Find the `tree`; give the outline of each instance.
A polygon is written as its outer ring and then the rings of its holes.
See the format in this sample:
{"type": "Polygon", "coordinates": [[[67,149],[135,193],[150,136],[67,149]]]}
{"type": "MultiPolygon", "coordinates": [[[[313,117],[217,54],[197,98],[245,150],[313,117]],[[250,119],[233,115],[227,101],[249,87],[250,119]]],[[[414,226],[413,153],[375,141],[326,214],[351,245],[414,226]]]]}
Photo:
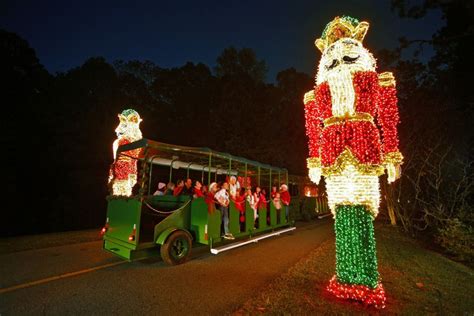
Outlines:
{"type": "MultiPolygon", "coordinates": [[[[445,24],[431,39],[401,39],[399,48],[392,52],[385,52],[383,59],[385,63],[394,67],[398,77],[401,122],[404,126],[400,135],[402,150],[405,156],[404,173],[397,186],[384,188],[388,206],[393,209],[404,229],[416,235],[421,230],[426,238],[438,240],[449,251],[457,252],[465,251],[466,247],[448,248],[454,245],[465,244],[473,227],[472,206],[474,202],[473,176],[474,172],[473,135],[471,127],[474,116],[474,92],[470,85],[470,78],[474,70],[474,63],[470,49],[470,44],[474,39],[474,25],[472,15],[473,4],[466,1],[424,1],[417,5],[409,5],[405,0],[392,1],[392,6],[402,18],[420,18],[430,10],[440,10],[445,24]],[[419,52],[427,45],[431,45],[436,53],[427,63],[419,59],[419,52]],[[404,60],[400,58],[403,52],[415,47],[413,57],[404,60]]],[[[472,253],[465,252],[464,255],[472,260],[472,253]]],[[[464,253],[457,253],[461,258],[464,253]]]]}
{"type": "Polygon", "coordinates": [[[41,201],[42,186],[36,178],[36,170],[41,168],[45,160],[41,153],[44,147],[43,143],[49,139],[50,125],[43,112],[48,108],[50,99],[49,90],[52,78],[40,63],[35,52],[26,41],[16,34],[0,29],[0,76],[2,83],[2,103],[4,107],[0,128],[2,133],[3,171],[2,179],[5,184],[3,194],[7,197],[4,202],[1,222],[10,224],[2,226],[1,235],[8,235],[16,232],[11,229],[16,229],[12,223],[21,223],[20,228],[24,233],[35,227],[35,220],[29,214],[34,211],[31,207],[23,207],[19,210],[18,201],[22,201],[24,194],[28,193],[31,200],[41,201]]]}
{"type": "Polygon", "coordinates": [[[225,49],[217,59],[217,63],[215,70],[217,77],[221,78],[227,76],[231,76],[238,77],[244,80],[248,77],[250,79],[256,82],[264,82],[267,71],[267,67],[265,61],[257,59],[255,52],[249,48],[243,48],[239,50],[231,46],[231,47],[225,49]]]}
{"type": "Polygon", "coordinates": [[[274,130],[275,136],[279,141],[277,147],[284,148],[287,153],[285,156],[281,156],[282,160],[278,161],[277,165],[284,165],[292,172],[298,174],[306,174],[307,170],[305,161],[302,157],[308,157],[307,146],[307,137],[305,133],[303,97],[305,93],[314,88],[314,79],[305,73],[297,72],[294,68],[290,68],[277,73],[277,87],[280,94],[279,101],[272,106],[271,113],[275,113],[277,121],[280,122],[278,129],[274,130]]]}

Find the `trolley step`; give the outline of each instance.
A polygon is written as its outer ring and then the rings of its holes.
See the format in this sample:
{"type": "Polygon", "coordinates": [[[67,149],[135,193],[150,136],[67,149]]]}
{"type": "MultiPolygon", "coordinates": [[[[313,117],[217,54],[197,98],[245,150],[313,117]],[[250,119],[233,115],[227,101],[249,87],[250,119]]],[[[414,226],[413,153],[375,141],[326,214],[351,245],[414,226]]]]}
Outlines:
{"type": "Polygon", "coordinates": [[[280,235],[280,234],[292,231],[296,229],[296,227],[290,227],[285,229],[284,229],[265,234],[264,235],[256,236],[252,238],[247,240],[234,243],[216,248],[211,248],[211,253],[216,255],[222,252],[236,248],[247,244],[259,242],[257,241],[270,237],[280,235]]]}

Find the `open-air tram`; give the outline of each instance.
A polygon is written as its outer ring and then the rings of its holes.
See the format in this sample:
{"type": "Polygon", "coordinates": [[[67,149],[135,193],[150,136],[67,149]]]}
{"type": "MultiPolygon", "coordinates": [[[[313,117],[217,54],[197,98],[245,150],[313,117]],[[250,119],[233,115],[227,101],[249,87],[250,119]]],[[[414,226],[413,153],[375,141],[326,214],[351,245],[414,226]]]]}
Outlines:
{"type": "Polygon", "coordinates": [[[240,212],[232,200],[229,206],[229,230],[237,239],[231,243],[225,242],[221,237],[221,211],[211,211],[204,198],[193,198],[189,196],[153,195],[154,189],[158,179],[168,178],[171,182],[175,173],[181,178],[192,178],[208,185],[212,182],[225,180],[229,176],[234,175],[242,181],[242,185],[257,185],[270,191],[272,186],[279,187],[281,183],[288,183],[289,177],[287,170],[239,157],[205,148],[199,148],[171,145],[143,138],[143,139],[117,147],[117,158],[122,156],[128,159],[135,159],[138,163],[138,183],[131,196],[108,196],[107,217],[103,233],[103,248],[124,259],[131,260],[158,255],[168,264],[181,264],[188,260],[193,244],[207,245],[214,254],[248,243],[295,229],[293,220],[287,220],[285,216],[280,216],[272,200],[265,206],[261,205],[258,210],[257,228],[254,228],[254,212],[247,201],[245,205],[245,222],[240,224],[240,212]]]}

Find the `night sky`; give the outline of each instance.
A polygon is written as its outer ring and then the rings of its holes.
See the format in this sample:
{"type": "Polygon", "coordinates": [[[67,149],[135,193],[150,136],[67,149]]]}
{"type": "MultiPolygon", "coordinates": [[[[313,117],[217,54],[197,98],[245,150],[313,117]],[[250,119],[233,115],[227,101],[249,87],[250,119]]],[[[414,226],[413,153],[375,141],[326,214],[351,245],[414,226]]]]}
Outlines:
{"type": "Polygon", "coordinates": [[[424,18],[418,20],[400,19],[390,8],[390,1],[308,1],[304,0],[282,1],[239,1],[74,1],[11,1],[0,5],[1,16],[0,27],[15,33],[26,39],[35,50],[42,64],[52,73],[80,66],[88,57],[103,56],[110,62],[117,59],[130,60],[150,60],[162,67],[178,67],[189,61],[205,63],[213,68],[217,56],[228,46],[232,45],[238,48],[247,47],[254,49],[259,59],[264,59],[269,67],[267,81],[273,82],[278,71],[291,67],[314,76],[316,63],[320,56],[313,43],[320,35],[325,25],[337,15],[349,15],[372,23],[364,43],[373,51],[383,48],[394,48],[397,44],[397,38],[401,36],[420,39],[428,38],[442,25],[441,14],[433,11],[424,18]]]}

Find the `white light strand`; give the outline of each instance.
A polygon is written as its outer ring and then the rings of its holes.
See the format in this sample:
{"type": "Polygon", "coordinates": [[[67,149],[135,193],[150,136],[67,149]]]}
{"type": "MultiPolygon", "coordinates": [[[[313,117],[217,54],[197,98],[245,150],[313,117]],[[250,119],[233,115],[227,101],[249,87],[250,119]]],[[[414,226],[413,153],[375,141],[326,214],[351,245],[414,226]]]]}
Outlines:
{"type": "Polygon", "coordinates": [[[378,175],[369,175],[360,173],[353,164],[345,167],[342,173],[337,175],[330,175],[326,177],[326,186],[328,194],[328,204],[334,216],[336,205],[349,205],[347,204],[365,205],[369,207],[374,218],[377,216],[380,199],[380,193],[378,175]]]}

